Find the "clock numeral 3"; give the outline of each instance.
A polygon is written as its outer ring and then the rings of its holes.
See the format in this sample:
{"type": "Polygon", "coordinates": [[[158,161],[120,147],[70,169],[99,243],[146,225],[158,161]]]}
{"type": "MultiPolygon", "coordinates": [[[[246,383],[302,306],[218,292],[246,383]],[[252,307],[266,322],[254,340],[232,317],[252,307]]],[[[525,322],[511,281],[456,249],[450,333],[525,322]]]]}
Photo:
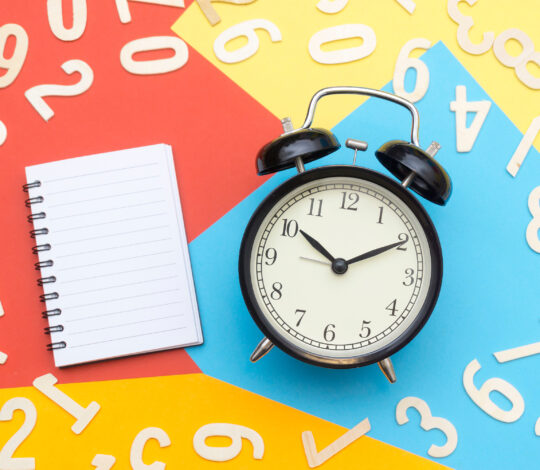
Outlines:
{"type": "Polygon", "coordinates": [[[340,208],[343,209],[348,210],[357,211],[357,209],[356,204],[357,204],[359,200],[359,196],[357,193],[351,192],[352,193],[343,192],[342,195],[342,203],[340,208]]]}
{"type": "Polygon", "coordinates": [[[270,266],[274,264],[277,259],[277,251],[273,248],[268,248],[265,252],[265,256],[267,259],[265,262],[266,265],[270,266]]]}
{"type": "Polygon", "coordinates": [[[295,312],[295,314],[300,314],[300,316],[296,324],[296,327],[300,326],[300,324],[306,313],[306,310],[298,309],[296,309],[295,312]]]}
{"type": "Polygon", "coordinates": [[[362,338],[366,338],[370,336],[371,334],[371,329],[366,325],[368,325],[372,322],[370,321],[364,321],[363,320],[362,325],[359,335],[362,338]]]}
{"type": "Polygon", "coordinates": [[[273,290],[270,295],[270,296],[273,300],[277,300],[281,299],[282,295],[282,290],[283,286],[282,283],[278,282],[275,282],[272,286],[273,290]]]}
{"type": "Polygon", "coordinates": [[[390,316],[396,316],[397,308],[396,303],[397,305],[397,299],[394,299],[384,310],[391,311],[390,316]]]}
{"type": "Polygon", "coordinates": [[[398,239],[401,241],[403,241],[403,244],[398,247],[397,246],[397,250],[402,251],[407,251],[407,249],[405,246],[405,245],[409,240],[409,235],[405,233],[401,233],[398,235],[398,239]]]}
{"type": "Polygon", "coordinates": [[[283,229],[281,235],[282,236],[291,237],[295,237],[297,234],[299,230],[299,226],[296,220],[292,219],[293,220],[286,219],[283,219],[283,229]]]}
{"type": "Polygon", "coordinates": [[[314,198],[310,198],[310,207],[308,215],[320,217],[322,217],[322,205],[323,201],[324,200],[320,199],[315,200],[314,198]]]}
{"type": "Polygon", "coordinates": [[[414,282],[415,281],[414,276],[414,269],[410,268],[408,268],[405,270],[406,280],[402,282],[404,286],[411,286],[414,282]]]}
{"type": "Polygon", "coordinates": [[[325,340],[325,341],[330,342],[334,340],[336,335],[334,330],[330,328],[335,328],[335,324],[329,324],[325,327],[323,335],[325,340]]]}

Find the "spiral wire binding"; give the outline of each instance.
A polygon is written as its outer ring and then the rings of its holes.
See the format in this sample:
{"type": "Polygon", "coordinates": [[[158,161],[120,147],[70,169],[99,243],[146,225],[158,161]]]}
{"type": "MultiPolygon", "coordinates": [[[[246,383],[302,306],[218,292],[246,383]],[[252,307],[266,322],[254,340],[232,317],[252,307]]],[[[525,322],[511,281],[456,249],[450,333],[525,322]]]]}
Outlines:
{"type": "MultiPolygon", "coordinates": [[[[36,244],[32,249],[33,254],[38,254],[46,251],[50,251],[53,247],[48,243],[36,244]]],[[[58,333],[64,331],[64,327],[62,324],[47,326],[44,330],[45,334],[50,335],[53,333],[58,333]]],[[[26,199],[25,204],[29,208],[36,204],[44,203],[44,196],[34,196],[26,199]]],[[[30,231],[30,238],[35,239],[39,236],[47,235],[50,231],[47,227],[35,229],[30,231]]],[[[62,310],[58,308],[42,311],[42,318],[48,319],[50,317],[62,315],[62,310]]],[[[40,301],[44,303],[50,300],[54,300],[60,297],[58,292],[50,292],[40,295],[40,301]]],[[[36,220],[44,219],[48,216],[42,211],[29,214],[27,218],[28,222],[32,223],[36,220]]],[[[54,275],[44,277],[40,277],[37,281],[38,286],[55,283],[57,279],[54,275]]],[[[64,341],[60,341],[47,344],[47,351],[66,348],[68,344],[64,341]]],[[[52,267],[55,263],[50,259],[35,263],[35,269],[40,271],[44,268],[52,267]]],[[[23,185],[23,191],[28,193],[30,189],[42,187],[41,181],[34,181],[34,182],[23,185]]]]}

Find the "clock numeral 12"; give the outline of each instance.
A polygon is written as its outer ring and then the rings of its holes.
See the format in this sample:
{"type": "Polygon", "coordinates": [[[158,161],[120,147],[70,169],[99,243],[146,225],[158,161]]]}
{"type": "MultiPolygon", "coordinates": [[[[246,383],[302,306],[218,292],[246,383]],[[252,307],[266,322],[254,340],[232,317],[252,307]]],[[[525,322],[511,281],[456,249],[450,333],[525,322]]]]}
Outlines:
{"type": "Polygon", "coordinates": [[[359,200],[359,196],[357,193],[351,192],[352,193],[343,192],[342,195],[342,203],[340,207],[342,209],[348,210],[357,211],[357,207],[355,207],[359,200]],[[350,202],[349,203],[346,207],[346,202],[350,202]]]}

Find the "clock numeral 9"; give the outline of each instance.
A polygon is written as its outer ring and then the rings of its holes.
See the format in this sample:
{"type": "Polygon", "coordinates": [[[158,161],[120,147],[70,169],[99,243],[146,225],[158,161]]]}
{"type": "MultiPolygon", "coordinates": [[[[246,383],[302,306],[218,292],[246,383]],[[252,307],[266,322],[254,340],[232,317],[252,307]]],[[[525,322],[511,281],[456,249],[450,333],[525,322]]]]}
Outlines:
{"type": "Polygon", "coordinates": [[[277,300],[281,299],[282,295],[282,290],[283,286],[282,283],[278,282],[275,282],[272,286],[273,290],[270,295],[270,296],[273,300],[277,300]]]}
{"type": "Polygon", "coordinates": [[[325,340],[325,341],[330,342],[334,340],[336,335],[334,330],[330,328],[335,328],[335,324],[329,324],[325,327],[323,335],[325,340]]]}
{"type": "Polygon", "coordinates": [[[368,325],[372,322],[370,321],[362,321],[362,326],[359,335],[362,338],[366,338],[370,336],[371,334],[371,329],[366,325],[368,325]]]}
{"type": "Polygon", "coordinates": [[[408,268],[405,270],[406,280],[401,283],[405,286],[410,286],[415,282],[414,275],[414,269],[410,268],[408,268]]]}
{"type": "Polygon", "coordinates": [[[265,256],[267,259],[265,262],[266,265],[270,266],[274,264],[277,259],[277,251],[273,248],[268,248],[265,252],[265,256]]]}
{"type": "Polygon", "coordinates": [[[357,209],[356,204],[357,204],[359,200],[359,196],[357,193],[351,192],[352,193],[343,192],[342,195],[342,202],[340,208],[343,209],[348,210],[357,211],[357,209]]]}
{"type": "Polygon", "coordinates": [[[286,219],[283,219],[283,230],[281,234],[281,236],[291,237],[295,237],[297,234],[299,230],[299,226],[296,220],[292,219],[293,220],[286,219]]]}
{"type": "Polygon", "coordinates": [[[398,235],[398,239],[401,241],[403,241],[403,244],[397,247],[397,250],[402,251],[407,251],[407,249],[405,246],[405,245],[409,240],[409,235],[406,233],[401,233],[398,235]]]}
{"type": "Polygon", "coordinates": [[[314,198],[310,198],[310,207],[308,215],[313,216],[322,217],[322,205],[323,201],[324,200],[320,199],[315,200],[314,198]]]}
{"type": "Polygon", "coordinates": [[[303,318],[306,313],[306,310],[298,309],[296,309],[295,312],[295,314],[300,314],[300,316],[296,324],[296,327],[300,326],[300,324],[303,318]]]}

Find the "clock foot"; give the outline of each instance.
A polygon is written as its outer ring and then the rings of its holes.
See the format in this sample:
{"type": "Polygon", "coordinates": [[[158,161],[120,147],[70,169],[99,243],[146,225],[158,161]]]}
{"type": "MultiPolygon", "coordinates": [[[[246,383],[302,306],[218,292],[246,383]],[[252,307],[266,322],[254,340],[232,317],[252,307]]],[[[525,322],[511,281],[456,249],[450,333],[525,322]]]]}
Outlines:
{"type": "Polygon", "coordinates": [[[390,383],[395,383],[397,379],[395,373],[393,365],[389,357],[377,363],[379,366],[381,370],[390,383]]]}
{"type": "Polygon", "coordinates": [[[249,360],[253,363],[257,361],[265,355],[272,349],[274,345],[269,339],[265,337],[257,346],[253,352],[249,360]]]}

